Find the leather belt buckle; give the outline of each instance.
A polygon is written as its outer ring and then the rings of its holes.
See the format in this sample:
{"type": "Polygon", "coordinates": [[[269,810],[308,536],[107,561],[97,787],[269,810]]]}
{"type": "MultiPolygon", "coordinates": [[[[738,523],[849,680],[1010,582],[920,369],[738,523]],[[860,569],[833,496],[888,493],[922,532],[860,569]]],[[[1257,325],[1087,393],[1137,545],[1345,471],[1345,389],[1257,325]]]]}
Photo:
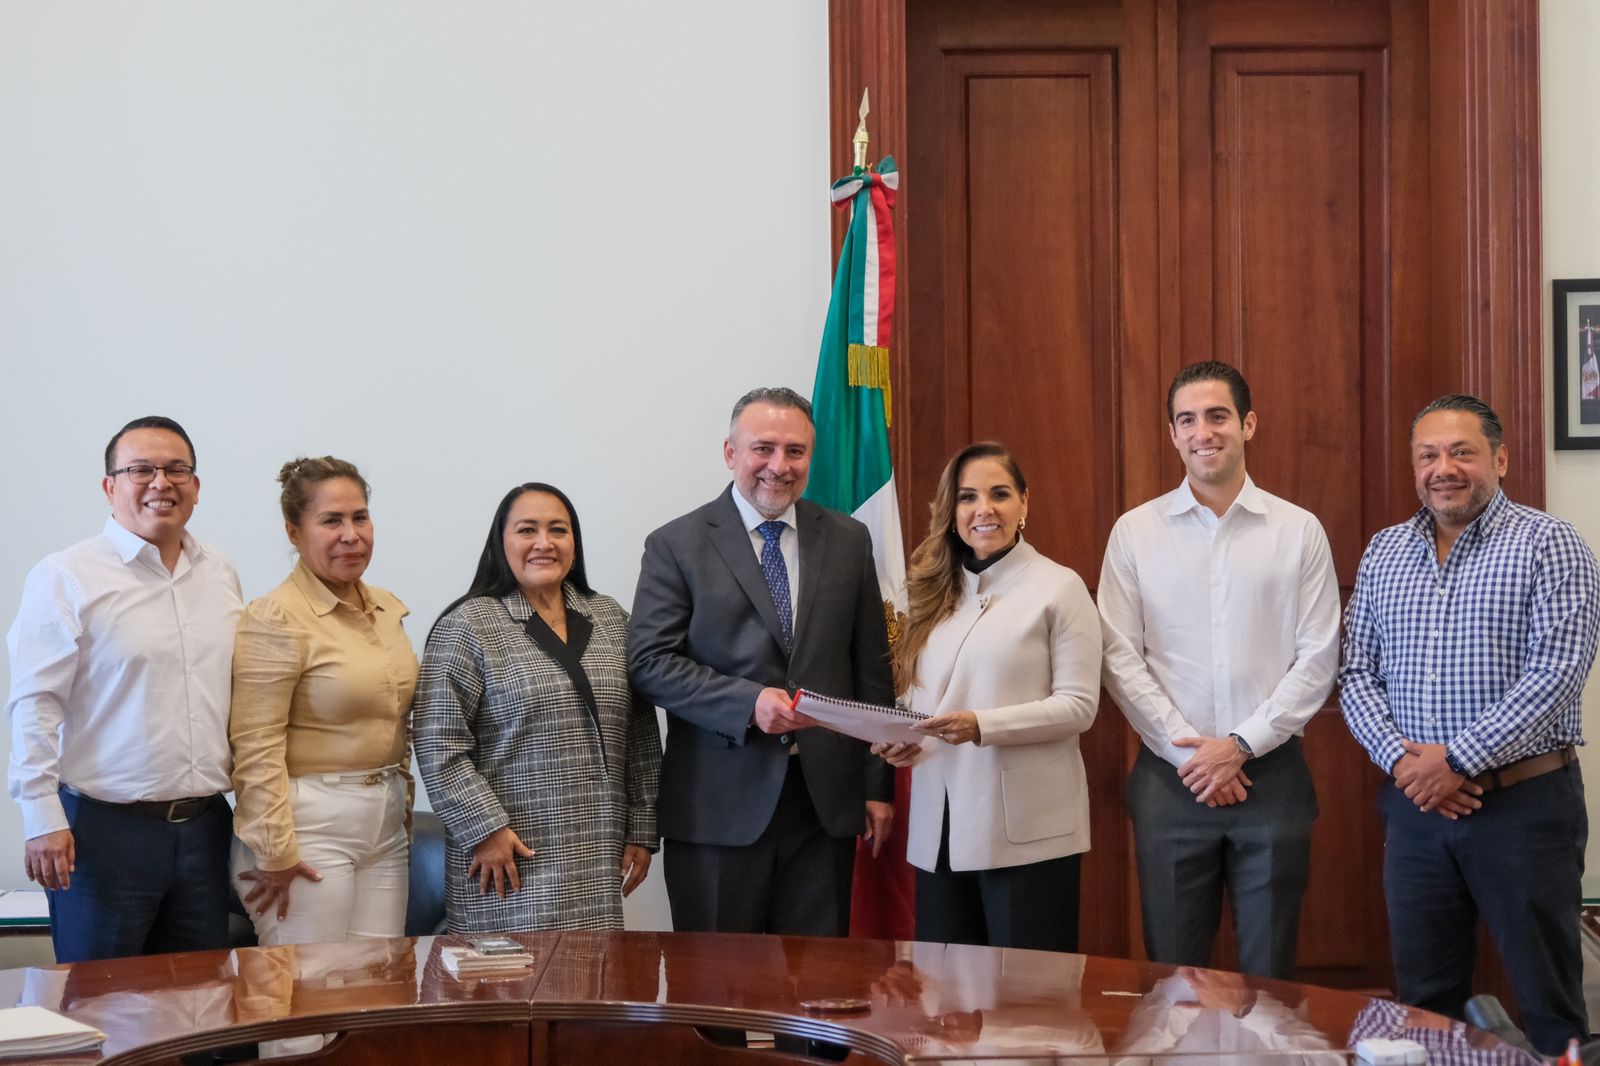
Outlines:
{"type": "Polygon", "coordinates": [[[206,801],[199,798],[185,798],[168,802],[164,820],[170,823],[179,824],[189,821],[200,814],[206,801]]]}
{"type": "Polygon", "coordinates": [[[170,801],[150,800],[140,800],[123,802],[102,800],[66,784],[60,784],[60,791],[86,802],[110,809],[119,809],[145,817],[154,818],[175,824],[186,822],[204,813],[207,805],[216,796],[188,797],[170,801]]]}
{"type": "Polygon", "coordinates": [[[1478,784],[1485,794],[1504,789],[1563,768],[1577,761],[1575,747],[1569,746],[1520,760],[1504,766],[1488,770],[1472,779],[1474,783],[1478,784]]]}

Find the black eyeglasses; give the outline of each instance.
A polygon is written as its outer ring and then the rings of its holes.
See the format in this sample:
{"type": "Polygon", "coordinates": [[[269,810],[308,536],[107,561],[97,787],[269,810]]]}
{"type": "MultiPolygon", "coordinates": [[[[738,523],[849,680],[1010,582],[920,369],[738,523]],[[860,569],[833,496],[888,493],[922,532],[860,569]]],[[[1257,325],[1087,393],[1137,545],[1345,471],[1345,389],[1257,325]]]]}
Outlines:
{"type": "Polygon", "coordinates": [[[138,463],[107,472],[111,478],[123,474],[127,475],[131,483],[138,485],[147,485],[153,482],[158,470],[164,474],[168,482],[175,485],[188,483],[194,477],[195,469],[192,465],[184,463],[174,463],[159,467],[146,463],[138,463]]]}

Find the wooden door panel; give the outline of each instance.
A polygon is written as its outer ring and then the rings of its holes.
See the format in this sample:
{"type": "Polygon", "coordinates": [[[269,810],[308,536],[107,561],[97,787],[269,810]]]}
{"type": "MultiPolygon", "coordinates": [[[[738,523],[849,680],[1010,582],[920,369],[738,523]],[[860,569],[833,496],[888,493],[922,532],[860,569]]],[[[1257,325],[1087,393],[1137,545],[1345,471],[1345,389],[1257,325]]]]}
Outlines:
{"type": "MultiPolygon", "coordinates": [[[[1104,488],[1118,484],[1111,385],[1116,361],[1112,224],[1114,63],[1109,52],[1012,53],[950,54],[943,64],[946,142],[943,172],[945,196],[943,320],[947,339],[945,372],[956,385],[943,394],[946,453],[973,439],[1001,439],[1009,445],[1026,471],[1047,472],[1048,479],[1030,492],[1029,539],[1046,555],[1073,568],[1093,586],[1119,500],[1104,488]]],[[[1088,951],[1127,952],[1126,913],[1114,902],[1127,886],[1119,796],[1124,731],[1112,717],[1084,740],[1086,762],[1095,767],[1090,784],[1093,851],[1085,869],[1081,945],[1088,951]]]]}
{"type": "MultiPolygon", "coordinates": [[[[974,437],[1003,438],[1020,455],[1033,485],[1029,539],[1095,584],[1106,531],[1117,514],[1172,487],[1183,474],[1163,420],[1166,384],[1181,365],[1213,356],[1240,365],[1251,380],[1262,425],[1248,459],[1260,485],[1315,512],[1329,534],[1341,585],[1348,591],[1366,539],[1414,510],[1406,457],[1410,414],[1444,390],[1477,391],[1510,415],[1514,493],[1536,506],[1542,499],[1537,258],[1536,0],[830,0],[836,153],[845,160],[861,83],[870,83],[905,178],[899,206],[902,253],[894,442],[913,541],[945,458],[974,437]]],[[[1307,729],[1306,750],[1321,803],[1301,945],[1302,973],[1322,982],[1380,988],[1390,983],[1381,886],[1382,834],[1374,798],[1384,779],[1349,737],[1332,701],[1307,729]]],[[[1094,844],[1084,863],[1083,947],[1106,954],[1138,953],[1137,894],[1120,785],[1137,744],[1110,704],[1085,739],[1094,844]]]]}
{"type": "Polygon", "coordinates": [[[1360,390],[1365,354],[1382,346],[1385,286],[1382,196],[1381,56],[1370,52],[1298,53],[1223,52],[1215,55],[1211,124],[1216,130],[1213,218],[1215,274],[1210,294],[1185,293],[1191,300],[1213,299],[1214,356],[1240,368],[1250,382],[1260,424],[1247,461],[1256,483],[1316,513],[1330,538],[1337,570],[1349,582],[1365,543],[1360,487],[1364,462],[1360,390]]]}
{"type": "MultiPolygon", "coordinates": [[[[998,6],[931,0],[907,9],[907,89],[924,109],[912,109],[906,171],[920,174],[915,190],[906,185],[915,236],[907,239],[911,345],[925,354],[908,380],[911,508],[920,517],[944,459],[972,439],[997,438],[1011,446],[1031,480],[1029,539],[1045,554],[1075,569],[1093,590],[1110,526],[1129,503],[1123,486],[1131,475],[1141,492],[1154,486],[1160,421],[1148,418],[1142,435],[1126,431],[1120,405],[1156,387],[1155,100],[1151,0],[1079,5],[1033,0],[998,6]]],[[[1080,945],[1087,952],[1126,956],[1137,948],[1129,906],[1134,890],[1122,785],[1133,735],[1107,700],[1082,744],[1088,772],[1092,847],[1083,865],[1080,945]]]]}
{"type": "Polygon", "coordinates": [[[1381,988],[1387,986],[1388,933],[1382,897],[1381,861],[1384,834],[1377,808],[1378,788],[1387,781],[1348,732],[1336,704],[1315,715],[1305,732],[1304,751],[1317,793],[1320,814],[1313,830],[1310,884],[1302,908],[1297,969],[1308,980],[1336,985],[1381,988]]]}
{"type": "Polygon", "coordinates": [[[1085,575],[1095,575],[1116,510],[1115,496],[1092,487],[1115,485],[1114,416],[1107,402],[1113,361],[1111,224],[1112,112],[1111,56],[1102,53],[1039,56],[953,57],[947,66],[947,99],[962,108],[951,124],[965,134],[946,160],[946,189],[965,216],[948,219],[945,302],[947,336],[968,338],[951,349],[950,370],[968,386],[946,393],[947,440],[1001,439],[1013,449],[1023,468],[1053,471],[1048,482],[1030,496],[1029,538],[1043,553],[1085,575]]]}

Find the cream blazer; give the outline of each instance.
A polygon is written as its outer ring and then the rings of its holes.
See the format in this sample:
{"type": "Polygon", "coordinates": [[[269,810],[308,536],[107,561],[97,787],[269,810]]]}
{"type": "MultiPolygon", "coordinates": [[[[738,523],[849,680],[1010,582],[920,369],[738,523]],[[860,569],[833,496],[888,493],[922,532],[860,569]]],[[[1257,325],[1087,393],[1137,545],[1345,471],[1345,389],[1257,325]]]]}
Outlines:
{"type": "Polygon", "coordinates": [[[936,738],[927,739],[913,772],[907,860],[923,870],[935,869],[945,798],[950,797],[950,868],[958,871],[1016,866],[1083,852],[1090,847],[1087,786],[1077,737],[1092,725],[1098,706],[1101,642],[1098,613],[1080,576],[1021,542],[1004,558],[980,574],[962,573],[966,584],[955,611],[934,630],[918,659],[916,683],[909,692],[912,709],[930,715],[960,710],[975,711],[981,735],[979,744],[949,745],[936,738]]]}

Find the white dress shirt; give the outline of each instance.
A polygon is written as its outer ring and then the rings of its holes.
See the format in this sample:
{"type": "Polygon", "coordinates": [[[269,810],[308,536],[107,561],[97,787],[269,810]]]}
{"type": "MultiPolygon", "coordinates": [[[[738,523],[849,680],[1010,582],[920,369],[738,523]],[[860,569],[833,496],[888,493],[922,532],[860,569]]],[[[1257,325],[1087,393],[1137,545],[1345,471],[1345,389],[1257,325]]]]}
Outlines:
{"type": "Polygon", "coordinates": [[[56,790],[63,783],[104,801],[168,800],[227,792],[231,762],[227,731],[235,628],[243,607],[238,575],[228,559],[185,534],[179,562],[169,574],[157,548],[108,518],[102,533],[45,558],[27,576],[19,612],[8,634],[12,678],[7,708],[13,734],[7,787],[22,807],[25,837],[30,838],[69,827],[56,790]]]}
{"type": "Polygon", "coordinates": [[[1181,737],[1238,735],[1260,757],[1302,731],[1330,693],[1339,659],[1339,596],[1328,540],[1314,514],[1260,490],[1248,477],[1239,495],[1221,519],[1196,499],[1187,479],[1176,489],[1123,515],[1112,529],[1097,591],[1104,641],[1103,680],[1108,691],[1150,749],[1176,767],[1191,759],[1194,750],[1171,743],[1181,737]]]}
{"type": "MultiPolygon", "coordinates": [[[[780,535],[779,548],[785,564],[790,592],[790,601],[793,623],[797,624],[799,617],[799,561],[798,532],[795,505],[791,504],[787,510],[775,520],[785,523],[780,535]]],[[[765,546],[765,539],[758,527],[768,519],[746,500],[735,484],[731,495],[751,540],[758,564],[765,546]]]]}

